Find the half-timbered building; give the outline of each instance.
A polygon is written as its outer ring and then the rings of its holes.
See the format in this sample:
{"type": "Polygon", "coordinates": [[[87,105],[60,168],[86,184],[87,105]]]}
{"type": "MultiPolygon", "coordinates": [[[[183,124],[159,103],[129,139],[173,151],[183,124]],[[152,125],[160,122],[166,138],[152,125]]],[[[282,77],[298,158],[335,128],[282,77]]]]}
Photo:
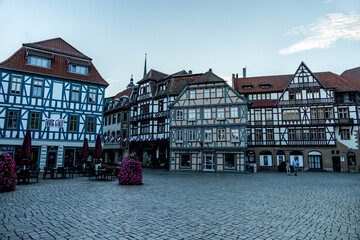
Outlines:
{"type": "Polygon", "coordinates": [[[250,101],[239,94],[222,79],[214,74],[211,70],[190,81],[170,107],[170,171],[195,171],[230,172],[245,172],[245,152],[247,145],[246,137],[248,106],[250,101]]]}
{"type": "Polygon", "coordinates": [[[104,154],[104,161],[110,163],[116,163],[120,161],[127,155],[129,154],[129,145],[130,139],[129,130],[130,108],[129,104],[134,85],[133,82],[133,78],[131,78],[130,83],[126,89],[107,100],[104,112],[104,146],[103,150],[104,154]]]}
{"type": "Polygon", "coordinates": [[[200,74],[194,74],[183,71],[170,75],[151,69],[144,77],[144,78],[137,83],[138,85],[133,94],[131,104],[130,131],[131,137],[130,148],[130,152],[136,152],[143,163],[143,166],[150,167],[168,168],[169,156],[169,106],[183,89],[189,80],[196,78],[200,74]]]}
{"type": "Polygon", "coordinates": [[[74,165],[76,160],[80,161],[81,151],[84,139],[88,138],[90,149],[94,147],[97,134],[102,134],[104,100],[105,88],[109,85],[101,76],[93,64],[91,59],[60,38],[56,38],[38,42],[25,44],[9,58],[0,64],[0,152],[9,152],[16,156],[20,148],[27,129],[31,129],[32,145],[31,161],[41,168],[45,166],[51,167],[64,165],[66,160],[69,165],[74,165]]]}
{"type": "Polygon", "coordinates": [[[300,167],[305,170],[358,171],[359,160],[354,160],[359,153],[359,137],[357,104],[356,97],[358,89],[344,77],[330,72],[320,72],[314,73],[302,62],[294,74],[288,75],[238,78],[233,75],[233,86],[240,93],[254,102],[249,111],[248,146],[247,156],[249,163],[261,169],[276,169],[284,161],[298,159],[300,163],[300,167]]]}

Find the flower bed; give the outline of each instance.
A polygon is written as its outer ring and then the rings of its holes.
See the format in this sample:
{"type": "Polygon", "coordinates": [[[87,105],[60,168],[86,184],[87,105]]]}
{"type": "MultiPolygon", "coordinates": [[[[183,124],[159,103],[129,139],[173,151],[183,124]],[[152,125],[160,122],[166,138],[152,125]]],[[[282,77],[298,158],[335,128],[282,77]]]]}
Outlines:
{"type": "Polygon", "coordinates": [[[130,154],[124,158],[119,167],[120,168],[117,177],[120,185],[138,185],[142,184],[142,175],[143,171],[142,168],[142,164],[143,163],[139,162],[138,157],[134,154],[130,154]]]}
{"type": "Polygon", "coordinates": [[[7,153],[3,153],[0,157],[0,192],[10,191],[15,189],[17,184],[16,167],[15,161],[11,155],[12,154],[7,153]]]}

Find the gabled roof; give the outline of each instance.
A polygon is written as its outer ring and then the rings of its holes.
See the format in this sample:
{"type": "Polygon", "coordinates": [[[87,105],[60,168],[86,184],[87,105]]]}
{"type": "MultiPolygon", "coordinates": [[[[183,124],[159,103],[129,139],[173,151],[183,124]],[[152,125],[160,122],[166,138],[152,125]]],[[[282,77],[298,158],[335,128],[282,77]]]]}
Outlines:
{"type": "Polygon", "coordinates": [[[90,58],[87,57],[60,38],[58,38],[34,43],[24,44],[19,50],[6,60],[0,63],[0,68],[25,72],[43,75],[51,77],[66,78],[66,79],[75,80],[91,83],[99,84],[108,86],[108,84],[102,77],[92,63],[90,58]],[[40,53],[44,55],[42,56],[51,59],[51,64],[50,68],[45,68],[27,64],[27,58],[28,54],[38,54],[40,53]],[[84,75],[70,72],[68,70],[68,65],[70,61],[75,62],[83,66],[88,65],[88,74],[84,75]],[[36,48],[35,53],[33,49],[28,49],[28,47],[36,48]],[[46,49],[46,53],[42,51],[46,49]]]}
{"type": "Polygon", "coordinates": [[[147,80],[152,80],[159,81],[169,75],[167,74],[165,74],[156,70],[152,69],[145,75],[145,77],[139,81],[138,80],[138,84],[140,84],[146,81],[147,80]]]}
{"type": "Polygon", "coordinates": [[[114,96],[109,98],[112,100],[109,102],[118,101],[118,103],[112,108],[108,110],[105,109],[105,112],[111,112],[115,110],[113,109],[117,109],[123,107],[128,107],[127,104],[129,103],[131,94],[133,89],[132,88],[128,88],[118,93],[114,96]],[[125,97],[126,97],[126,99],[124,103],[123,101],[122,103],[121,98],[125,97]]]}
{"type": "Polygon", "coordinates": [[[340,76],[344,79],[345,79],[351,83],[352,85],[358,89],[360,89],[360,67],[356,67],[356,68],[349,69],[343,72],[340,76]]]}
{"type": "MultiPolygon", "coordinates": [[[[234,81],[234,87],[238,92],[243,94],[252,93],[280,92],[281,92],[285,89],[287,85],[294,75],[287,74],[289,75],[285,75],[263,76],[257,77],[235,78],[234,81]],[[270,83],[270,88],[262,88],[261,85],[265,83],[270,83]],[[243,86],[252,86],[251,89],[244,89],[243,86]]],[[[316,72],[318,73],[313,73],[316,79],[317,79],[323,84],[325,88],[331,88],[336,90],[334,91],[354,91],[355,89],[350,82],[338,75],[331,72],[316,72]]]]}
{"type": "Polygon", "coordinates": [[[60,37],[47,40],[31,43],[24,43],[23,46],[51,52],[56,53],[62,54],[70,56],[77,57],[89,60],[93,60],[92,59],[83,54],[68,43],[61,38],[60,37]]]}
{"type": "Polygon", "coordinates": [[[225,80],[219,77],[210,71],[209,71],[204,74],[192,81],[191,81],[190,85],[196,84],[207,83],[212,83],[225,82],[225,80]]]}

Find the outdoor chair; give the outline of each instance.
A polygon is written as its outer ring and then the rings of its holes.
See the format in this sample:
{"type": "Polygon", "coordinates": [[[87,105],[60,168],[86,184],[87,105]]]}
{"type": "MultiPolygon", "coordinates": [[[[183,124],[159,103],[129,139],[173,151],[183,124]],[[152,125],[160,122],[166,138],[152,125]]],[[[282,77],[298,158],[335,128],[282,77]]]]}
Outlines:
{"type": "Polygon", "coordinates": [[[113,180],[114,168],[107,168],[104,174],[104,180],[113,180]]]}
{"type": "Polygon", "coordinates": [[[37,171],[36,169],[29,174],[29,178],[34,178],[35,179],[36,178],[38,184],[38,180],[40,169],[40,167],[37,171]]]}
{"type": "Polygon", "coordinates": [[[113,178],[116,179],[120,171],[120,168],[116,167],[117,168],[114,168],[113,174],[113,178]]]}
{"type": "Polygon", "coordinates": [[[70,178],[74,178],[74,168],[72,167],[68,167],[67,170],[66,169],[69,178],[72,177],[70,178]]]}
{"type": "Polygon", "coordinates": [[[66,178],[66,171],[64,167],[58,167],[56,173],[56,178],[58,178],[59,173],[61,176],[61,178],[66,178]]]}
{"type": "Polygon", "coordinates": [[[20,170],[17,174],[18,183],[29,183],[29,179],[30,173],[29,169],[24,169],[26,170],[20,170]]]}

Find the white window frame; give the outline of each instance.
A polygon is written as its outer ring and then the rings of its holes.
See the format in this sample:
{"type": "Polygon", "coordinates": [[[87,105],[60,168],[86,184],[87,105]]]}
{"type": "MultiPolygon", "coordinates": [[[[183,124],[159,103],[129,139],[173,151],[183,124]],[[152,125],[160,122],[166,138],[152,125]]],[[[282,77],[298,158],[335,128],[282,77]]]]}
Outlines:
{"type": "Polygon", "coordinates": [[[208,120],[211,119],[212,115],[212,109],[210,108],[204,108],[204,119],[208,120]]]}
{"type": "Polygon", "coordinates": [[[209,99],[211,95],[211,93],[210,89],[204,89],[204,97],[205,99],[209,99]]]}
{"type": "Polygon", "coordinates": [[[230,114],[231,116],[229,117],[234,118],[239,118],[239,108],[237,107],[230,107],[230,114]]]}
{"type": "Polygon", "coordinates": [[[179,143],[183,143],[184,141],[184,134],[183,130],[177,130],[176,133],[176,141],[174,142],[179,143]]]}
{"type": "Polygon", "coordinates": [[[239,131],[239,129],[231,129],[231,142],[240,142],[239,131]]]}
{"type": "Polygon", "coordinates": [[[176,110],[176,120],[183,120],[183,110],[176,110]]]}
{"type": "Polygon", "coordinates": [[[189,109],[188,112],[188,121],[196,121],[196,109],[189,109]]]}
{"type": "Polygon", "coordinates": [[[189,93],[189,99],[194,100],[196,99],[196,90],[190,90],[189,93]]]}
{"type": "Polygon", "coordinates": [[[212,142],[212,130],[210,129],[204,129],[204,141],[205,143],[209,143],[212,142]]]}
{"type": "Polygon", "coordinates": [[[222,108],[217,108],[217,120],[225,120],[225,108],[221,107],[222,108]]]}
{"type": "Polygon", "coordinates": [[[189,133],[189,137],[188,141],[191,142],[197,141],[196,140],[196,130],[192,129],[191,129],[187,132],[189,133]]]}
{"type": "Polygon", "coordinates": [[[216,97],[219,98],[223,97],[223,88],[216,88],[216,97]]]}

